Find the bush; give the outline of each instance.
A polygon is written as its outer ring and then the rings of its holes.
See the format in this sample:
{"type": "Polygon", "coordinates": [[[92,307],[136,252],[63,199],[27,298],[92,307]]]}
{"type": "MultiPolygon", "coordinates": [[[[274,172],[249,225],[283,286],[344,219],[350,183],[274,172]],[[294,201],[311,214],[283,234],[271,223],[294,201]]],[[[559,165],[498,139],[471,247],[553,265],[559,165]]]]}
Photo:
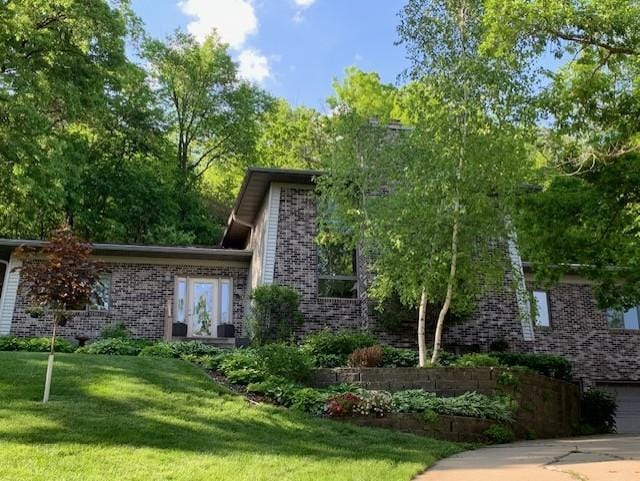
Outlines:
{"type": "Polygon", "coordinates": [[[617,409],[617,403],[614,395],[608,392],[596,389],[591,389],[583,394],[581,401],[581,422],[589,427],[593,430],[593,434],[602,434],[615,432],[616,423],[615,422],[615,417],[617,409]]]}
{"type": "Polygon", "coordinates": [[[360,402],[360,397],[350,392],[346,393],[338,394],[328,398],[325,407],[325,413],[331,417],[345,417],[352,416],[356,408],[360,402]]]}
{"type": "Polygon", "coordinates": [[[260,286],[253,290],[251,297],[252,304],[249,319],[249,329],[252,342],[259,345],[269,342],[286,341],[291,341],[296,328],[302,325],[304,319],[299,307],[300,296],[296,290],[288,287],[273,284],[260,286]]]}
{"type": "Polygon", "coordinates": [[[572,379],[572,370],[570,362],[561,356],[541,354],[527,354],[499,352],[492,352],[491,355],[499,360],[501,364],[508,366],[519,366],[526,367],[540,374],[550,377],[570,382],[572,379]]]}
{"type": "Polygon", "coordinates": [[[391,346],[383,346],[383,352],[382,367],[416,367],[418,364],[418,354],[417,350],[396,348],[391,346]]]}
{"type": "Polygon", "coordinates": [[[171,345],[168,343],[160,342],[150,346],[146,346],[140,351],[139,356],[146,357],[151,357],[174,358],[174,352],[171,345]]]}
{"type": "Polygon", "coordinates": [[[319,415],[323,414],[326,402],[330,395],[328,392],[312,388],[301,388],[294,393],[291,402],[291,407],[294,409],[306,412],[315,415],[319,415]]]}
{"type": "Polygon", "coordinates": [[[2,336],[0,339],[0,351],[17,351],[21,350],[20,347],[20,342],[17,338],[9,336],[2,336]]]}
{"type": "MultiPolygon", "coordinates": [[[[49,337],[34,338],[19,338],[7,336],[5,337],[0,337],[0,351],[18,351],[41,352],[49,352],[50,348],[51,340],[49,337]]],[[[55,343],[55,352],[69,353],[74,352],[75,348],[73,344],[62,338],[56,338],[55,343]]]]}
{"type": "Polygon", "coordinates": [[[352,331],[346,330],[335,333],[331,331],[323,331],[312,334],[306,337],[301,348],[310,354],[314,362],[314,365],[318,367],[332,367],[345,366],[349,355],[354,351],[361,348],[373,346],[377,344],[377,340],[374,335],[366,331],[352,331]]]}
{"type": "Polygon", "coordinates": [[[475,353],[470,353],[462,356],[455,361],[454,365],[458,367],[497,367],[501,365],[500,361],[497,358],[487,354],[475,353]]]}
{"type": "Polygon", "coordinates": [[[305,381],[309,376],[312,366],[312,361],[309,355],[305,352],[296,347],[282,344],[269,344],[256,349],[259,362],[259,368],[269,375],[279,376],[298,382],[305,381]]]}
{"type": "Polygon", "coordinates": [[[77,353],[88,354],[117,355],[127,355],[136,356],[142,351],[144,347],[148,346],[149,342],[145,341],[113,338],[114,339],[109,339],[99,340],[86,346],[78,348],[76,351],[77,353]]]}
{"type": "MultiPolygon", "coordinates": [[[[439,359],[437,365],[440,366],[452,366],[456,363],[459,358],[459,356],[455,354],[442,350],[441,350],[439,354],[439,359]]],[[[433,349],[427,349],[426,356],[427,360],[431,359],[433,353],[433,349]]]]}
{"type": "Polygon", "coordinates": [[[124,322],[119,320],[118,322],[105,326],[101,329],[100,334],[101,339],[109,339],[114,338],[125,339],[129,338],[129,332],[124,322]]]}
{"type": "Polygon", "coordinates": [[[383,357],[383,350],[381,346],[374,346],[370,347],[366,347],[357,349],[350,354],[348,358],[348,367],[378,367],[382,365],[383,357]]]}
{"type": "Polygon", "coordinates": [[[178,341],[170,344],[174,353],[174,357],[180,358],[183,355],[193,355],[197,356],[214,355],[220,354],[222,350],[214,346],[208,345],[198,341],[178,341]]]}
{"type": "Polygon", "coordinates": [[[392,396],[389,392],[383,391],[370,391],[366,390],[359,392],[359,396],[360,400],[354,408],[353,412],[358,415],[382,417],[393,410],[393,401],[392,396]]]}
{"type": "Polygon", "coordinates": [[[292,405],[296,393],[299,389],[298,385],[285,378],[278,376],[269,376],[264,381],[251,383],[247,385],[247,392],[262,394],[269,400],[274,403],[288,407],[292,405]]]}
{"type": "Polygon", "coordinates": [[[233,351],[219,360],[219,370],[233,382],[244,384],[251,382],[258,382],[263,381],[272,376],[282,377],[295,382],[304,381],[309,375],[312,365],[311,360],[308,355],[295,347],[282,344],[270,344],[257,348],[245,349],[233,351]]]}
{"type": "Polygon", "coordinates": [[[513,442],[516,438],[514,433],[509,427],[501,425],[496,424],[488,428],[484,433],[490,440],[492,442],[498,444],[504,444],[513,442]]]}
{"type": "Polygon", "coordinates": [[[490,397],[473,392],[454,397],[438,397],[433,393],[420,390],[407,390],[392,394],[394,412],[425,412],[431,410],[438,414],[447,415],[473,417],[495,420],[501,422],[511,422],[513,418],[513,405],[511,399],[506,397],[490,397]]]}

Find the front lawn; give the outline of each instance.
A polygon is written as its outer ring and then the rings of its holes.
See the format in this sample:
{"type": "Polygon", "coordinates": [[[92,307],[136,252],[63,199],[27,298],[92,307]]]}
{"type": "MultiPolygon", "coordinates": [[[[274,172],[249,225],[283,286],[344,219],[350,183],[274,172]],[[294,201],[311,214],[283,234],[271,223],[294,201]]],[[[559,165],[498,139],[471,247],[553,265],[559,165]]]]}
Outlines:
{"type": "Polygon", "coordinates": [[[263,480],[330,481],[363,480],[406,481],[438,459],[462,450],[465,446],[381,430],[360,428],[264,405],[250,407],[242,397],[228,394],[198,369],[180,360],[138,357],[56,354],[51,400],[46,406],[40,403],[47,354],[0,351],[0,480],[68,480],[162,480],[181,481],[263,480]]]}

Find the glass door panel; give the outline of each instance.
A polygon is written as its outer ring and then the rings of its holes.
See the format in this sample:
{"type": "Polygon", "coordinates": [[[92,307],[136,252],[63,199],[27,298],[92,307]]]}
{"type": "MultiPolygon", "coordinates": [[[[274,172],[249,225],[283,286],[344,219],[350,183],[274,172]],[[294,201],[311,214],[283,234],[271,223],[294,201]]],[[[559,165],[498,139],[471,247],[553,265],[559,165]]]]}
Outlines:
{"type": "Polygon", "coordinates": [[[216,314],[217,298],[217,280],[189,279],[189,296],[190,300],[189,304],[189,335],[195,337],[211,337],[215,336],[217,324],[216,314]]]}

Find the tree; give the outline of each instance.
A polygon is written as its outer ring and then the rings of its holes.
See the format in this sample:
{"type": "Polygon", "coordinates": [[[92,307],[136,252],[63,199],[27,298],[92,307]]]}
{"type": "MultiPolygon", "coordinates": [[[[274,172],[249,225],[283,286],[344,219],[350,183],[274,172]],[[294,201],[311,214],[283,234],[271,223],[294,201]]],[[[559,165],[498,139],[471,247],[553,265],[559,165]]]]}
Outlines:
{"type": "Polygon", "coordinates": [[[98,275],[99,263],[91,257],[92,249],[90,244],[80,241],[67,225],[56,231],[50,241],[43,248],[34,250],[20,247],[16,254],[25,260],[24,266],[20,268],[22,281],[28,291],[28,296],[46,313],[51,312],[52,328],[51,344],[43,399],[44,403],[48,402],[55,349],[56,330],[58,326],[64,326],[70,314],[69,311],[87,304],[98,275]]]}
{"type": "Polygon", "coordinates": [[[637,215],[640,188],[637,182],[640,166],[640,133],[637,120],[640,115],[640,97],[638,89],[640,74],[640,4],[635,1],[602,0],[570,1],[561,0],[524,2],[492,0],[488,2],[486,22],[489,30],[484,46],[507,58],[535,65],[550,47],[563,64],[557,71],[539,70],[541,89],[537,100],[538,112],[545,125],[540,131],[537,154],[540,171],[537,179],[545,190],[522,198],[520,219],[517,223],[524,253],[539,266],[537,270],[541,283],[555,280],[573,264],[572,268],[596,283],[596,292],[603,306],[629,307],[640,302],[640,280],[637,275],[640,252],[636,239],[640,228],[637,215]]]}
{"type": "Polygon", "coordinates": [[[258,133],[258,121],[270,102],[270,98],[264,92],[239,78],[236,66],[228,54],[226,45],[222,43],[214,32],[200,45],[193,36],[178,31],[167,42],[149,41],[145,47],[145,55],[150,64],[151,72],[157,85],[157,91],[166,113],[177,148],[177,164],[184,173],[198,178],[216,163],[229,162],[238,157],[252,155],[258,133]]]}
{"type": "Polygon", "coordinates": [[[450,309],[457,312],[469,310],[477,297],[488,289],[502,287],[508,265],[503,244],[510,233],[506,222],[519,184],[527,167],[526,144],[530,119],[526,108],[527,82],[510,64],[483,53],[480,48],[484,33],[482,2],[473,0],[411,0],[404,9],[399,30],[402,40],[407,46],[412,65],[408,74],[415,84],[409,91],[412,96],[412,129],[389,129],[371,124],[357,112],[337,116],[331,138],[335,139],[328,159],[331,174],[320,180],[321,196],[335,206],[331,213],[341,225],[354,225],[352,243],[361,242],[374,274],[372,294],[379,299],[397,293],[405,305],[419,307],[418,338],[421,366],[425,365],[425,323],[427,305],[440,304],[431,363],[438,362],[445,319],[450,309]]]}

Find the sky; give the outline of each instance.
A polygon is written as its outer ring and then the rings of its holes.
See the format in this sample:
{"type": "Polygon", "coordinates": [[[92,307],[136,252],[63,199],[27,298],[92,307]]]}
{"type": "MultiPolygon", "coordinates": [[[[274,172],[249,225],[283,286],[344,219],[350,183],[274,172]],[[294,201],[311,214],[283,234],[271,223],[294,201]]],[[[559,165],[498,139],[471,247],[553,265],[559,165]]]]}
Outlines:
{"type": "Polygon", "coordinates": [[[325,101],[332,92],[331,84],[334,78],[342,78],[346,68],[353,65],[363,70],[378,72],[384,82],[398,84],[398,76],[408,65],[403,47],[393,45],[398,38],[396,28],[399,21],[398,13],[406,0],[133,0],[133,7],[151,36],[162,39],[178,28],[189,31],[199,40],[215,27],[223,41],[229,44],[231,55],[239,65],[240,74],[276,96],[285,98],[294,106],[305,105],[328,113],[325,101]]]}

